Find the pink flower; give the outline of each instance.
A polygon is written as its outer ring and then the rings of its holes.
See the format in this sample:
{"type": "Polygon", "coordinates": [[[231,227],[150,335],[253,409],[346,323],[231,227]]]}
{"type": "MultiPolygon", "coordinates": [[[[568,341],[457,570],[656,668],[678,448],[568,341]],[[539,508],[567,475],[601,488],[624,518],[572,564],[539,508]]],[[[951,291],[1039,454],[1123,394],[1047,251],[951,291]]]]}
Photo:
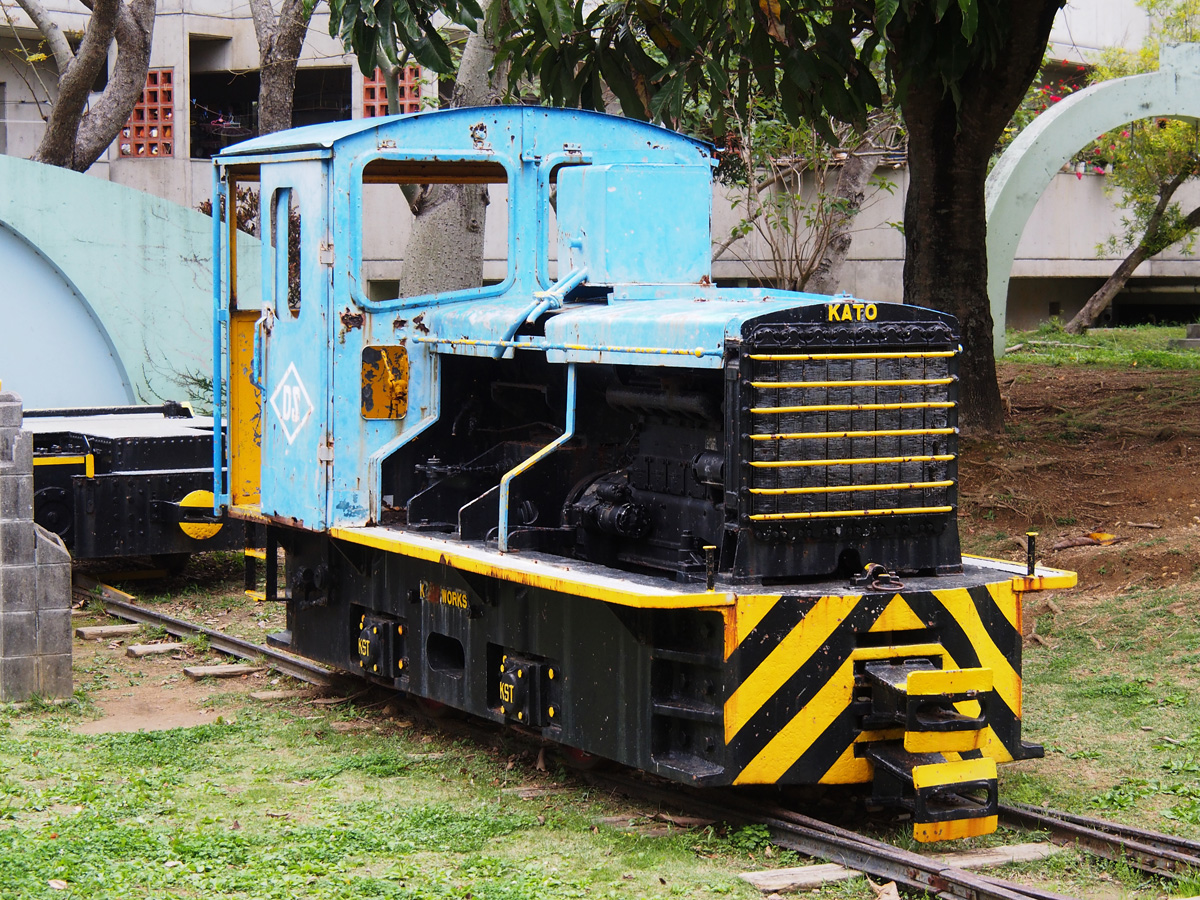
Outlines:
{"type": "Polygon", "coordinates": [[[1082,180],[1083,174],[1084,174],[1082,170],[1081,169],[1077,169],[1075,173],[1077,178],[1077,180],[1082,180]]]}
{"type": "Polygon", "coordinates": [[[1094,168],[1095,174],[1101,175],[1105,174],[1104,168],[1098,166],[1094,168]]]}
{"type": "Polygon", "coordinates": [[[1120,135],[1124,138],[1129,138],[1130,136],[1130,132],[1126,130],[1124,130],[1120,135]]]}
{"type": "Polygon", "coordinates": [[[1052,95],[1049,99],[1053,102],[1058,102],[1062,99],[1061,96],[1052,95]]]}

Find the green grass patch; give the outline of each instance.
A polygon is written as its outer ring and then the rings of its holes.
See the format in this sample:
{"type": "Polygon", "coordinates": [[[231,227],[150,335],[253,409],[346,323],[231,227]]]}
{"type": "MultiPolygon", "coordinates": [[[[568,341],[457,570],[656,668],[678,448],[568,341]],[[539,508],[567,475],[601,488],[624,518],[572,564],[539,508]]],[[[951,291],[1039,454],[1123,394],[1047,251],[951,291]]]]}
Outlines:
{"type": "Polygon", "coordinates": [[[1182,326],[1164,326],[1144,325],[1105,329],[1092,329],[1080,335],[1069,334],[1063,330],[1061,321],[1051,320],[1034,331],[1025,332],[1010,330],[1006,333],[1006,346],[1019,348],[1005,353],[1004,360],[1014,362],[1032,362],[1051,366],[1078,365],[1105,367],[1167,369],[1200,369],[1200,352],[1170,349],[1169,341],[1185,337],[1186,329],[1182,326]]]}
{"type": "Polygon", "coordinates": [[[0,709],[0,900],[190,898],[349,900],[353,898],[534,900],[577,897],[757,897],[757,892],[734,877],[734,871],[761,867],[766,837],[753,829],[680,831],[658,839],[595,826],[598,819],[627,808],[578,784],[530,801],[504,792],[504,786],[532,781],[550,786],[552,775],[533,771],[528,750],[488,749],[418,730],[409,723],[364,733],[343,733],[330,727],[342,714],[324,711],[306,719],[284,709],[238,708],[236,721],[149,733],[80,735],[70,730],[79,714],[48,706],[41,709],[0,709]]]}

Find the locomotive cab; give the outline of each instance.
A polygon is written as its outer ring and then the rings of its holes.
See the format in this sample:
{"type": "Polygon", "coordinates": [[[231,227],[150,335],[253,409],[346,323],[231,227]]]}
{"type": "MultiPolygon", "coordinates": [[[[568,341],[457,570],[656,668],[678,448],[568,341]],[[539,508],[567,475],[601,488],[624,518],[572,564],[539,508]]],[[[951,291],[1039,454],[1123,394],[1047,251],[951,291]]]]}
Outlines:
{"type": "Polygon", "coordinates": [[[276,639],[295,651],[474,714],[525,726],[563,744],[693,784],[872,783],[876,797],[911,808],[922,840],[978,833],[995,826],[995,763],[1041,752],[1021,739],[1020,598],[1026,590],[1070,584],[1074,575],[962,557],[956,523],[958,341],[953,317],[916,307],[762,289],[716,288],[710,275],[711,147],[650,125],[579,111],[489,107],[313,126],[240,143],[214,159],[214,209],[230,202],[240,185],[257,183],[264,216],[259,297],[239,273],[233,229],[214,223],[217,405],[229,423],[228,442],[217,446],[217,506],[266,528],[268,551],[286,550],[287,580],[288,630],[276,639]],[[446,184],[480,192],[470,223],[486,235],[477,278],[431,285],[402,266],[420,239],[372,227],[382,214],[405,214],[409,196],[446,184]]]}

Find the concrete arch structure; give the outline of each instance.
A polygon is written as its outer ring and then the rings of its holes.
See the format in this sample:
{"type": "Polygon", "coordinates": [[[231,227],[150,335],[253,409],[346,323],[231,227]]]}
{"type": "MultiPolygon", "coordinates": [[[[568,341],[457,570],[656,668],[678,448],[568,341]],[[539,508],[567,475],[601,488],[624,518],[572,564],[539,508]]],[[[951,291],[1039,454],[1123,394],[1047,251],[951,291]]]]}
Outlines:
{"type": "MultiPolygon", "coordinates": [[[[196,400],[177,376],[184,374],[212,377],[212,301],[211,218],[192,210],[108,181],[12,157],[0,156],[0,375],[4,389],[19,393],[29,408],[158,401],[162,399],[196,400]]],[[[239,295],[251,298],[259,296],[258,241],[242,235],[251,244],[238,252],[248,271],[239,271],[239,295]]]]}
{"type": "Polygon", "coordinates": [[[1163,45],[1159,71],[1100,83],[1073,94],[1036,118],[1005,151],[989,175],[986,190],[988,273],[988,291],[994,326],[994,345],[997,356],[1004,352],[1009,279],[1020,238],[1040,196],[1066,161],[1096,136],[1128,122],[1150,117],[1200,118],[1200,44],[1163,45]]]}
{"type": "Polygon", "coordinates": [[[13,391],[19,389],[23,401],[30,409],[73,405],[124,405],[135,401],[127,373],[103,327],[95,318],[91,307],[70,280],[32,244],[0,222],[0,271],[4,271],[4,285],[0,298],[0,376],[13,391]]]}

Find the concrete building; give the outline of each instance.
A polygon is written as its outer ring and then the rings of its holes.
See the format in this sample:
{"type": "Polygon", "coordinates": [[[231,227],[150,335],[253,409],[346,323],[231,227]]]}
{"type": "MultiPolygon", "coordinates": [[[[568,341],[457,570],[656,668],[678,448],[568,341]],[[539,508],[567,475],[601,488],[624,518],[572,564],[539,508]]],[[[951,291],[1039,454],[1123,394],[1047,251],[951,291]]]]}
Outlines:
{"type": "MultiPolygon", "coordinates": [[[[129,128],[89,173],[193,208],[209,195],[211,154],[256,132],[258,48],[247,4],[238,0],[162,0],[156,21],[150,82],[129,128]]],[[[1052,315],[1070,317],[1113,269],[1117,258],[1096,252],[1120,221],[1100,174],[1065,172],[1057,177],[1039,204],[1019,246],[1009,294],[1009,324],[1027,328],[1052,315]]],[[[18,156],[31,154],[43,129],[41,114],[54,83],[53,61],[19,62],[38,51],[36,30],[18,7],[4,4],[10,20],[0,26],[0,151],[18,156]]],[[[327,14],[319,7],[310,27],[298,71],[294,120],[297,125],[374,113],[380,87],[364,80],[353,61],[328,34],[327,14]]],[[[879,300],[900,301],[903,239],[892,223],[902,220],[906,170],[902,166],[883,173],[896,187],[873,198],[859,220],[842,288],[857,295],[879,300]]],[[[1061,12],[1051,36],[1050,54],[1069,72],[1094,61],[1103,46],[1139,47],[1148,27],[1145,12],[1132,0],[1077,0],[1061,12]]],[[[1199,264],[1176,250],[1144,264],[1114,308],[1115,318],[1171,315],[1175,306],[1200,307],[1193,284],[1199,264]]],[[[718,279],[754,283],[770,276],[768,248],[751,240],[715,263],[718,279]]],[[[381,291],[390,289],[395,268],[387,261],[402,251],[407,228],[402,209],[375,238],[373,277],[381,291]]],[[[486,278],[504,270],[501,223],[488,222],[486,278]]],[[[719,194],[714,212],[713,239],[723,239],[741,215],[719,194]]],[[[81,29],[85,20],[77,4],[48,0],[65,28],[81,29]]],[[[415,109],[422,95],[432,102],[438,87],[410,77],[403,99],[415,109]]],[[[395,213],[395,204],[384,198],[379,213],[395,213]]],[[[504,204],[492,203],[489,217],[496,216],[504,204]]]]}

